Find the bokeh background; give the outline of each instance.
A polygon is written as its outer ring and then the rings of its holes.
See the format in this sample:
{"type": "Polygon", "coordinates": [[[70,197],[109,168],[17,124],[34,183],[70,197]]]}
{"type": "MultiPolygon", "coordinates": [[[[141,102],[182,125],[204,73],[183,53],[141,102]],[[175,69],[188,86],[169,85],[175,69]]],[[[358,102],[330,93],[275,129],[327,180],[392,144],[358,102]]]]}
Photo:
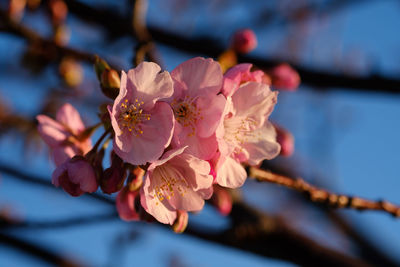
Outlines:
{"type": "MultiPolygon", "coordinates": [[[[216,57],[215,48],[228,48],[232,34],[240,28],[252,28],[258,37],[258,46],[248,57],[275,62],[286,62],[302,69],[362,80],[378,76],[384,81],[373,88],[338,87],[334,85],[314,86],[319,83],[319,76],[305,80],[295,92],[281,91],[272,119],[292,132],[295,138],[295,152],[292,157],[273,160],[269,166],[300,176],[312,183],[336,192],[376,199],[386,199],[400,204],[400,153],[400,87],[386,91],[385,81],[400,81],[400,2],[393,0],[358,0],[241,1],[149,0],[145,21],[155,35],[158,54],[167,70],[171,70],[180,63],[195,56],[216,57]],[[207,46],[196,51],[177,39],[175,43],[162,39],[163,31],[207,46]]],[[[0,120],[0,212],[20,221],[50,222],[86,217],[90,222],[20,228],[0,228],[0,232],[20,238],[68,258],[89,266],[293,266],[292,262],[257,255],[209,242],[187,235],[177,235],[167,228],[147,223],[126,223],[115,217],[115,208],[107,203],[85,196],[74,199],[59,189],[22,179],[13,169],[48,182],[54,167],[49,159],[47,150],[34,133],[30,124],[13,126],[0,120]]],[[[38,65],[25,39],[10,33],[0,22],[0,119],[6,113],[32,121],[56,95],[77,107],[88,126],[97,123],[97,105],[107,99],[101,96],[92,64],[77,62],[82,69],[83,81],[73,89],[66,85],[59,73],[59,61],[45,61],[38,65]]],[[[285,218],[294,228],[322,245],[348,255],[361,257],[351,238],[338,229],[326,213],[303,200],[298,193],[270,184],[262,184],[249,180],[242,190],[244,199],[253,206],[271,215],[285,218]]],[[[66,20],[70,37],[68,47],[98,54],[123,69],[132,68],[132,59],[137,40],[126,30],[130,25],[110,30],[111,18],[104,15],[102,24],[81,15],[71,8],[66,20]]],[[[395,262],[400,263],[400,221],[382,212],[341,210],[335,214],[344,218],[354,230],[395,262]]],[[[26,11],[19,22],[34,30],[43,37],[52,38],[53,32],[45,0],[34,11],[26,11]]],[[[0,266],[45,266],[45,262],[19,250],[3,241],[0,245],[0,266]]],[[[220,215],[209,205],[201,213],[190,216],[190,222],[209,231],[216,231],[230,227],[229,219],[220,215]]],[[[78,2],[98,10],[105,10],[129,21],[132,11],[132,1],[71,1],[65,0],[67,6],[78,2]]],[[[2,0],[0,8],[6,12],[9,2],[2,0]]],[[[58,106],[63,102],[54,102],[54,107],[58,106]]]]}

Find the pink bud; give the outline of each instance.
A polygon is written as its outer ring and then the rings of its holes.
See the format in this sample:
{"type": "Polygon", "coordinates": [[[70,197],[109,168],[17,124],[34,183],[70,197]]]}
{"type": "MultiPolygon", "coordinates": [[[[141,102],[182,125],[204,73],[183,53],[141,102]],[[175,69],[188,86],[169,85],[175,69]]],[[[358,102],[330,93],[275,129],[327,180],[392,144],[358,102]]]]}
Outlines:
{"type": "Polygon", "coordinates": [[[119,191],[122,187],[126,177],[126,170],[124,167],[124,163],[121,158],[120,158],[114,153],[112,153],[112,161],[111,166],[104,171],[102,176],[101,179],[100,184],[101,188],[104,193],[111,194],[119,191]]]}
{"type": "Polygon", "coordinates": [[[225,216],[229,214],[231,212],[232,206],[232,198],[229,192],[224,188],[220,186],[216,185],[214,185],[214,191],[213,195],[211,199],[211,203],[215,206],[220,213],[225,216]]]}
{"type": "Polygon", "coordinates": [[[286,157],[287,157],[291,156],[294,152],[294,138],[292,134],[286,130],[275,124],[275,127],[277,135],[277,141],[280,145],[281,146],[280,155],[286,157]]]}
{"type": "Polygon", "coordinates": [[[173,231],[176,233],[183,233],[185,230],[187,226],[188,222],[188,213],[185,211],[178,210],[177,213],[177,217],[173,225],[172,226],[173,231]]]}
{"type": "Polygon", "coordinates": [[[298,73],[289,65],[285,63],[284,63],[272,69],[269,73],[271,77],[273,86],[280,89],[285,89],[291,91],[293,91],[297,89],[300,83],[300,77],[298,73]]]}
{"type": "Polygon", "coordinates": [[[139,219],[139,211],[140,203],[139,192],[137,191],[130,191],[128,186],[126,186],[119,192],[116,198],[116,207],[119,215],[122,220],[129,221],[133,221],[131,220],[138,221],[139,219]]]}
{"type": "Polygon", "coordinates": [[[52,175],[52,183],[57,187],[61,186],[64,190],[66,192],[73,196],[79,196],[86,192],[92,193],[96,191],[98,186],[94,170],[93,168],[87,160],[87,159],[82,156],[75,156],[56,168],[52,175]]]}
{"type": "Polygon", "coordinates": [[[233,48],[236,52],[243,53],[248,53],[255,49],[257,45],[257,39],[255,33],[250,29],[244,29],[236,32],[233,37],[233,48]]]}

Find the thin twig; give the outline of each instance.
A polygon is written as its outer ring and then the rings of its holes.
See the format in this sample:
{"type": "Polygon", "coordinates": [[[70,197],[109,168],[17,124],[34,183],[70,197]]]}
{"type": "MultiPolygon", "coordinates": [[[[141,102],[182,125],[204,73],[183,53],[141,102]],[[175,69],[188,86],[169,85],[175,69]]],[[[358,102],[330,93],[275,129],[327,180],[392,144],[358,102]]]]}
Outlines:
{"type": "Polygon", "coordinates": [[[324,204],[334,208],[348,208],[362,211],[365,210],[374,210],[383,211],[392,215],[395,217],[400,217],[400,207],[390,202],[382,200],[380,201],[374,201],[358,197],[332,193],[328,191],[312,185],[300,178],[293,179],[289,177],[277,174],[254,167],[250,167],[250,176],[255,178],[259,181],[272,183],[281,185],[291,189],[293,189],[302,193],[311,201],[324,204]]]}

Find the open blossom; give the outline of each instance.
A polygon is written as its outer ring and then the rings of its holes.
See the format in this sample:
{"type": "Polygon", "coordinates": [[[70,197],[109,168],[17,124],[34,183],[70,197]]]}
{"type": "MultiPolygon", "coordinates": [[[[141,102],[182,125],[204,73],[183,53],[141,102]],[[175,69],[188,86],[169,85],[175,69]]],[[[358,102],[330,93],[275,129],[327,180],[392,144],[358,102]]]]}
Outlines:
{"type": "Polygon", "coordinates": [[[215,169],[217,173],[216,182],[222,186],[234,188],[242,185],[247,177],[245,170],[240,163],[245,162],[251,165],[256,165],[265,159],[271,159],[278,155],[280,150],[280,146],[276,140],[276,133],[274,127],[268,120],[268,118],[273,109],[276,102],[277,92],[271,91],[267,85],[255,82],[249,82],[240,86],[238,90],[228,100],[224,120],[217,129],[217,133],[219,144],[219,156],[215,161],[215,169]]]}
{"type": "Polygon", "coordinates": [[[147,162],[153,162],[161,156],[164,150],[170,143],[172,137],[174,126],[174,116],[171,107],[166,103],[158,100],[170,97],[173,92],[173,86],[171,78],[168,72],[160,72],[161,68],[157,64],[149,62],[143,62],[137,67],[128,71],[128,73],[122,72],[120,92],[114,103],[112,110],[109,109],[111,117],[111,122],[115,133],[114,144],[114,150],[117,155],[124,160],[134,165],[143,165],[147,162]]]}
{"type": "Polygon", "coordinates": [[[246,82],[250,81],[262,83],[269,83],[269,79],[267,75],[261,70],[251,71],[252,64],[247,63],[243,63],[234,66],[227,71],[224,75],[224,83],[223,87],[221,91],[226,97],[231,96],[238,89],[240,85],[246,82]]]}
{"type": "Polygon", "coordinates": [[[171,72],[174,83],[174,94],[168,101],[173,109],[176,121],[175,130],[172,145],[175,147],[189,146],[186,151],[201,159],[207,160],[213,157],[217,149],[217,143],[215,133],[217,127],[222,117],[222,114],[225,106],[226,98],[219,93],[222,87],[223,78],[221,69],[219,64],[214,60],[197,57],[182,63],[171,72]]]}
{"type": "Polygon", "coordinates": [[[92,147],[90,138],[83,136],[83,134],[85,127],[77,110],[70,104],[66,103],[57,111],[56,120],[54,120],[47,116],[43,115],[39,115],[36,117],[39,123],[38,128],[38,132],[47,145],[50,147],[54,162],[58,166],[66,161],[76,155],[82,155],[88,152],[92,147]]]}
{"type": "Polygon", "coordinates": [[[61,186],[66,192],[73,196],[79,196],[86,192],[92,193],[96,191],[98,186],[95,173],[93,168],[90,164],[84,157],[80,156],[74,156],[74,157],[65,162],[56,168],[52,175],[52,183],[57,187],[61,186]]]}
{"type": "Polygon", "coordinates": [[[166,224],[173,224],[177,216],[177,211],[198,211],[202,209],[204,205],[204,199],[210,198],[212,194],[212,185],[213,179],[210,174],[210,166],[208,162],[197,158],[185,152],[186,146],[166,152],[161,159],[149,165],[145,178],[144,184],[141,190],[141,205],[145,210],[159,221],[166,224]]]}

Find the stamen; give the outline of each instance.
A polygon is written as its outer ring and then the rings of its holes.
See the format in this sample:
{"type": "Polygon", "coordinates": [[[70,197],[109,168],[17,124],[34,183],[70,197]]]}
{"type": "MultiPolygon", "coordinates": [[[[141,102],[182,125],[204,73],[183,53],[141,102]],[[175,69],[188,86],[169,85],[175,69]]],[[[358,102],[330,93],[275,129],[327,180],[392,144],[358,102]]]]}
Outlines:
{"type": "MultiPolygon", "coordinates": [[[[186,194],[188,186],[187,182],[179,171],[174,168],[163,166],[159,166],[154,170],[153,174],[155,186],[154,189],[155,194],[152,196],[157,199],[161,202],[165,199],[169,200],[176,195],[175,193],[179,194],[182,197],[186,194]]],[[[158,205],[158,202],[155,203],[158,205]]]]}
{"type": "Polygon", "coordinates": [[[118,121],[121,128],[125,128],[131,133],[132,133],[137,137],[143,134],[141,123],[146,120],[150,120],[151,114],[143,113],[143,109],[139,107],[145,103],[143,101],[139,102],[138,98],[133,101],[135,102],[130,104],[127,98],[120,104],[120,115],[118,121]]]}
{"type": "Polygon", "coordinates": [[[195,101],[197,97],[193,98],[189,96],[185,96],[182,100],[178,100],[174,99],[171,104],[173,109],[176,120],[184,127],[190,127],[191,131],[188,133],[188,137],[195,135],[196,125],[199,120],[205,119],[201,115],[201,109],[196,106],[195,101]]]}

